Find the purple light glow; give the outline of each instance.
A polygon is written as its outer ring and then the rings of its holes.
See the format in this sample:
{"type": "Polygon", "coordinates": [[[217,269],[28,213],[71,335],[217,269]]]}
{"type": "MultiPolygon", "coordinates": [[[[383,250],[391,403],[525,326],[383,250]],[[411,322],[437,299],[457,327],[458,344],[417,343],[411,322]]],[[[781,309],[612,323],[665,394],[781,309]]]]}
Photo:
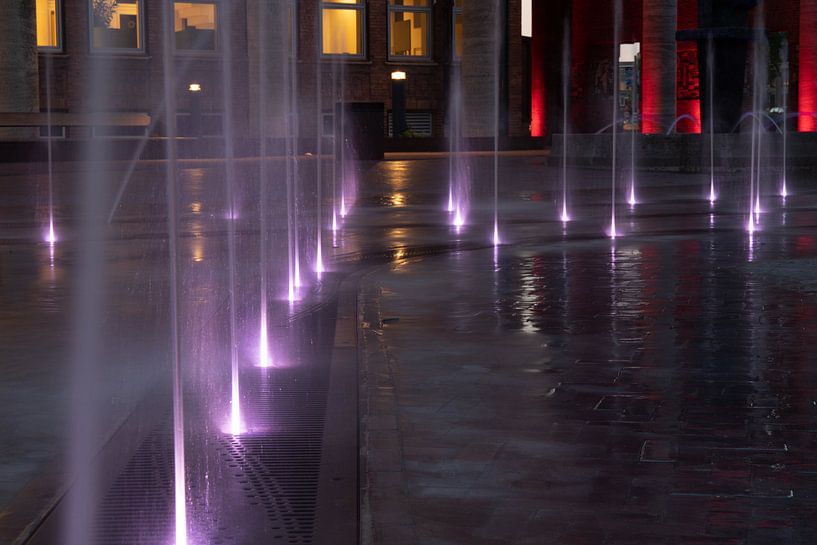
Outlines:
{"type": "Polygon", "coordinates": [[[494,246],[499,246],[501,243],[500,235],[499,234],[498,223],[496,222],[494,223],[493,236],[493,242],[494,246]]]}
{"type": "MultiPolygon", "coordinates": [[[[748,261],[754,261],[754,235],[753,228],[750,228],[749,232],[748,249],[748,261]]],[[[749,223],[751,224],[751,220],[749,223]]]]}
{"type": "Polygon", "coordinates": [[[630,186],[630,190],[628,198],[628,203],[630,207],[634,207],[637,203],[635,192],[635,184],[633,181],[630,186]]]}
{"type": "Polygon", "coordinates": [[[320,243],[317,247],[316,262],[316,266],[315,271],[319,280],[320,280],[325,270],[322,257],[322,251],[320,243]]]}
{"type": "Polygon", "coordinates": [[[175,504],[175,545],[188,545],[186,521],[186,505],[184,493],[184,480],[180,481],[176,479],[175,504]],[[180,494],[179,490],[180,485],[182,489],[180,494]]]}
{"type": "Polygon", "coordinates": [[[453,221],[453,225],[459,230],[465,223],[464,217],[461,208],[457,207],[455,213],[453,221]]]}
{"type": "Polygon", "coordinates": [[[567,208],[566,202],[563,202],[562,210],[561,213],[560,218],[563,223],[565,223],[569,222],[571,218],[570,217],[567,208]]]}
{"type": "Polygon", "coordinates": [[[450,212],[448,213],[454,212],[454,207],[453,192],[450,186],[449,187],[448,199],[447,212],[450,212]]]}
{"type": "Polygon", "coordinates": [[[57,241],[54,227],[53,218],[49,218],[49,227],[48,232],[45,238],[45,241],[53,246],[57,241]]]}
{"type": "Polygon", "coordinates": [[[49,245],[49,249],[50,265],[53,269],[54,265],[55,253],[55,245],[57,241],[54,228],[53,219],[52,217],[49,221],[49,228],[48,232],[45,236],[45,242],[49,245]]]}
{"type": "Polygon", "coordinates": [[[297,296],[293,278],[290,278],[288,285],[288,293],[287,298],[290,304],[294,303],[297,299],[297,296]]]}
{"type": "Polygon", "coordinates": [[[611,239],[615,239],[618,235],[616,228],[616,220],[615,215],[612,215],[611,218],[610,226],[609,230],[607,234],[611,239]]]}
{"type": "Polygon", "coordinates": [[[300,271],[300,260],[296,254],[294,261],[294,286],[296,290],[300,290],[302,283],[300,271]]]}
{"type": "Polygon", "coordinates": [[[259,344],[259,367],[268,367],[272,366],[272,359],[270,354],[268,337],[266,313],[262,311],[262,316],[260,333],[259,344]]]}
{"type": "Polygon", "coordinates": [[[231,406],[231,410],[229,428],[229,434],[235,436],[241,435],[245,431],[242,424],[240,405],[240,398],[238,385],[235,381],[232,386],[231,406]]]}

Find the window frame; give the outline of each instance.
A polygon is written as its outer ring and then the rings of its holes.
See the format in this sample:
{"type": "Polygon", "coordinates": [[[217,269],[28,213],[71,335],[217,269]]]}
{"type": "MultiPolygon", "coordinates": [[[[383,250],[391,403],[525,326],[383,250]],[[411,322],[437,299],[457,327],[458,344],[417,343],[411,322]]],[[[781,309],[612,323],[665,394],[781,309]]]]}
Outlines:
{"type": "Polygon", "coordinates": [[[433,31],[434,27],[433,14],[433,9],[434,1],[428,0],[428,6],[402,6],[393,4],[393,0],[387,0],[387,58],[389,61],[404,62],[431,62],[433,59],[433,31]],[[423,13],[427,14],[428,22],[428,26],[426,42],[427,54],[422,56],[416,55],[393,55],[391,51],[392,39],[392,13],[408,13],[423,13]]]}
{"type": "Polygon", "coordinates": [[[108,126],[98,127],[92,124],[91,129],[91,138],[97,140],[138,140],[150,137],[149,136],[149,127],[137,127],[142,130],[140,134],[99,134],[100,128],[117,128],[117,126],[108,126]]]}
{"type": "Polygon", "coordinates": [[[108,55],[137,57],[146,55],[146,50],[145,43],[146,37],[145,26],[146,22],[145,9],[145,0],[136,0],[138,15],[139,13],[138,28],[138,36],[139,48],[124,48],[94,47],[94,40],[93,0],[86,0],[87,5],[88,25],[88,41],[89,53],[92,55],[108,55]]]}
{"type": "Polygon", "coordinates": [[[53,141],[58,140],[65,140],[67,131],[66,130],[66,126],[62,125],[52,125],[51,128],[52,133],[55,129],[59,129],[59,133],[57,136],[51,135],[43,135],[43,131],[44,129],[48,130],[48,126],[40,126],[38,134],[39,139],[44,141],[51,140],[53,141]]]}
{"type": "MultiPolygon", "coordinates": [[[[37,45],[37,49],[38,53],[60,53],[64,52],[64,31],[63,8],[63,0],[55,0],[55,9],[57,45],[55,46],[43,46],[37,45]]],[[[35,27],[36,25],[36,1],[35,3],[35,27]]]]}
{"type": "Polygon", "coordinates": [[[183,56],[216,56],[221,55],[223,39],[228,39],[228,36],[222,36],[221,7],[221,2],[218,0],[173,0],[170,7],[172,13],[174,29],[172,45],[174,55],[183,56]],[[207,49],[202,50],[194,49],[181,49],[176,46],[175,17],[175,6],[177,3],[200,4],[212,4],[215,10],[214,19],[215,28],[214,32],[215,40],[215,48],[211,50],[207,49]]]}
{"type": "Polygon", "coordinates": [[[451,23],[451,61],[455,63],[461,62],[462,56],[457,54],[456,43],[456,24],[458,16],[462,20],[464,13],[464,6],[457,6],[456,1],[452,2],[451,23]]]}
{"type": "Polygon", "coordinates": [[[320,43],[320,55],[321,59],[338,59],[361,60],[367,59],[368,48],[367,39],[367,16],[368,0],[359,0],[354,4],[341,3],[333,0],[319,0],[318,5],[318,31],[320,43]],[[323,33],[323,21],[324,9],[357,11],[360,15],[361,24],[360,37],[360,52],[357,54],[343,53],[337,54],[324,52],[323,33]]]}

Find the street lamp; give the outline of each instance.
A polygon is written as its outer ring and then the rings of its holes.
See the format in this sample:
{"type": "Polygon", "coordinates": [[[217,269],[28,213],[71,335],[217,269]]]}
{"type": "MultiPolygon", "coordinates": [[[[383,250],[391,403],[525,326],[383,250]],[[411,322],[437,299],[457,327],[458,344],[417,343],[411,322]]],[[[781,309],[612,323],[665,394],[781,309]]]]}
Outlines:
{"type": "Polygon", "coordinates": [[[188,90],[191,95],[191,99],[190,103],[191,107],[190,117],[191,115],[190,126],[191,136],[197,137],[201,136],[201,110],[200,97],[202,90],[202,84],[195,82],[191,82],[188,87],[188,90]]]}
{"type": "Polygon", "coordinates": [[[393,137],[398,137],[408,130],[408,126],[406,120],[406,92],[405,88],[406,80],[406,71],[395,71],[391,73],[392,87],[392,119],[393,123],[392,134],[393,137]]]}

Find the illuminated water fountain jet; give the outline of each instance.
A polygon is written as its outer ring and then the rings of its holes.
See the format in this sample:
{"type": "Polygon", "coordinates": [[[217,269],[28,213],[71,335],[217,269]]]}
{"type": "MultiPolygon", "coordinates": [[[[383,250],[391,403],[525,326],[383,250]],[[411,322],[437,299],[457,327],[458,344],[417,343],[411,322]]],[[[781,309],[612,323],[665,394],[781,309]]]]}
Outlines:
{"type": "MultiPolygon", "coordinates": [[[[231,381],[230,414],[229,430],[232,435],[241,434],[240,382],[237,334],[236,261],[236,221],[228,221],[227,245],[228,249],[229,341],[231,381]]],[[[236,217],[236,203],[235,188],[236,178],[234,140],[234,105],[233,94],[231,40],[225,36],[223,43],[223,57],[221,62],[223,87],[224,150],[227,205],[232,217],[236,217]]],[[[223,9],[224,31],[231,28],[232,9],[230,4],[223,9]]]]}
{"type": "Polygon", "coordinates": [[[708,35],[707,58],[707,92],[709,127],[709,148],[710,170],[710,182],[709,195],[708,199],[711,205],[715,204],[717,197],[715,187],[715,167],[714,140],[715,136],[714,127],[714,42],[712,34],[708,35]]]}
{"type": "Polygon", "coordinates": [[[324,274],[323,257],[323,215],[322,211],[323,205],[323,107],[321,103],[323,98],[323,68],[320,61],[321,55],[321,47],[320,40],[315,40],[315,85],[317,90],[315,94],[315,110],[317,119],[315,120],[316,148],[317,163],[315,167],[315,215],[317,219],[317,224],[315,228],[315,272],[319,281],[324,274]]]}
{"type": "Polygon", "coordinates": [[[46,118],[48,135],[47,140],[47,158],[48,180],[48,229],[45,240],[49,245],[51,266],[53,267],[54,261],[55,246],[57,239],[55,232],[54,217],[54,199],[53,176],[53,146],[52,142],[53,138],[52,128],[51,83],[52,57],[50,52],[45,52],[46,66],[45,74],[46,84],[46,118]]]}
{"type": "Polygon", "coordinates": [[[562,168],[562,196],[560,219],[562,223],[566,223],[570,221],[570,216],[568,210],[568,143],[569,121],[569,93],[571,66],[570,54],[571,50],[571,44],[569,26],[569,21],[565,19],[564,24],[562,67],[562,95],[563,145],[562,168]]]}
{"type": "Polygon", "coordinates": [[[465,223],[464,216],[460,207],[458,206],[455,211],[453,222],[454,227],[459,231],[463,227],[465,223]]]}
{"type": "Polygon", "coordinates": [[[290,81],[292,73],[289,47],[284,46],[282,56],[282,67],[284,86],[285,119],[284,123],[285,137],[285,168],[287,235],[287,260],[288,276],[287,299],[291,305],[297,300],[300,286],[300,273],[298,259],[298,245],[297,241],[298,233],[296,203],[296,153],[295,148],[293,115],[296,97],[293,93],[294,88],[290,81]]]}
{"type": "Polygon", "coordinates": [[[782,128],[782,173],[780,191],[780,195],[784,201],[788,197],[787,178],[787,167],[788,157],[787,152],[788,130],[788,95],[790,82],[789,81],[789,67],[788,40],[783,40],[780,50],[780,64],[782,68],[782,83],[783,87],[782,96],[783,123],[782,128]]]}
{"type": "Polygon", "coordinates": [[[608,236],[614,240],[618,235],[616,228],[616,194],[617,162],[617,140],[619,80],[619,49],[621,22],[621,0],[614,0],[613,49],[613,90],[612,113],[612,155],[611,178],[611,217],[608,236]]]}
{"type": "Polygon", "coordinates": [[[167,155],[166,166],[166,189],[169,265],[171,354],[173,395],[174,498],[174,530],[175,545],[187,545],[187,530],[185,456],[185,431],[180,339],[179,300],[178,294],[179,290],[177,248],[178,240],[176,210],[177,191],[176,104],[175,100],[174,69],[175,65],[171,45],[174,38],[174,25],[171,17],[173,4],[171,0],[164,0],[163,33],[163,67],[165,108],[167,133],[166,146],[167,155]]]}
{"type": "MultiPolygon", "coordinates": [[[[268,130],[269,111],[267,98],[269,91],[267,68],[268,64],[267,47],[259,47],[259,79],[260,83],[259,104],[259,124],[260,146],[259,175],[259,254],[260,276],[260,301],[259,366],[268,367],[272,365],[272,360],[269,349],[267,313],[268,309],[268,290],[269,266],[268,251],[269,243],[268,220],[268,151],[267,144],[269,135],[268,130]]],[[[262,15],[259,19],[259,36],[267,36],[266,17],[262,15]]]]}
{"type": "Polygon", "coordinates": [[[764,10],[762,6],[756,9],[755,20],[756,39],[754,40],[753,57],[753,81],[752,148],[750,174],[750,201],[749,199],[751,234],[760,223],[761,206],[762,144],[762,136],[764,129],[762,115],[765,115],[765,107],[767,95],[768,65],[768,43],[764,33],[760,33],[765,26],[764,10]]]}
{"type": "MultiPolygon", "coordinates": [[[[501,244],[501,240],[499,232],[499,213],[498,209],[499,205],[498,198],[499,191],[498,187],[499,183],[499,143],[500,89],[501,44],[503,35],[501,24],[494,25],[495,30],[494,43],[494,71],[493,75],[494,93],[494,105],[493,166],[493,229],[492,242],[495,247],[501,244]]],[[[501,5],[500,0],[496,0],[495,7],[497,14],[501,12],[501,5]]]]}

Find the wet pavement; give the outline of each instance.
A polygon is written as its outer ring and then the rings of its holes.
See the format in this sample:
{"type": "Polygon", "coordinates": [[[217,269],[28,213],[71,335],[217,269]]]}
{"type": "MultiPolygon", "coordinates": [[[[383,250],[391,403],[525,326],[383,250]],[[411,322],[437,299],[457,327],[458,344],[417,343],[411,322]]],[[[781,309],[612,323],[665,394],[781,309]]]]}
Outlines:
{"type": "Polygon", "coordinates": [[[813,194],[767,205],[763,231],[750,238],[740,227],[740,210],[692,202],[701,190],[682,187],[685,177],[667,176],[680,185],[620,216],[630,233],[615,240],[578,236],[588,225],[545,226],[545,243],[527,236],[527,226],[514,225],[518,244],[398,261],[368,276],[361,289],[366,469],[366,511],[371,515],[367,542],[387,544],[732,544],[813,543],[817,536],[817,476],[813,459],[817,438],[817,357],[814,350],[817,333],[817,244],[813,194]]]}
{"type": "MultiPolygon", "coordinates": [[[[741,174],[718,175],[721,200],[712,208],[704,199],[709,177],[655,173],[641,175],[638,207],[618,206],[620,238],[613,242],[604,235],[609,215],[609,172],[571,172],[571,212],[576,222],[558,223],[559,171],[545,168],[540,155],[503,156],[500,228],[505,246],[490,248],[491,158],[470,158],[471,199],[467,224],[457,231],[444,210],[449,166],[447,158],[360,163],[352,211],[335,237],[326,230],[329,273],[318,283],[311,272],[315,253],[314,160],[303,160],[299,213],[305,287],[296,305],[285,302],[287,270],[283,186],[273,188],[270,203],[270,332],[275,366],[269,375],[257,367],[259,296],[257,162],[239,162],[239,217],[227,220],[222,167],[218,162],[185,163],[181,173],[181,273],[182,359],[186,364],[192,497],[201,535],[228,543],[323,543],[335,523],[320,497],[356,501],[355,462],[339,450],[354,444],[354,393],[337,373],[359,364],[362,437],[361,540],[365,543],[731,544],[812,543],[817,535],[817,473],[810,457],[817,435],[813,338],[817,333],[817,196],[806,177],[790,180],[794,195],[785,202],[772,194],[777,173],[768,171],[761,229],[751,237],[744,232],[747,182],[741,174]],[[229,408],[227,221],[236,221],[238,346],[250,437],[235,441],[222,432],[229,408]],[[274,498],[307,494],[281,505],[274,498]]],[[[12,539],[47,506],[64,481],[72,407],[67,385],[75,377],[70,358],[77,256],[78,183],[97,172],[106,201],[112,203],[127,170],[120,163],[97,168],[61,164],[55,182],[59,241],[53,252],[42,241],[48,187],[41,164],[0,174],[0,379],[0,530],[12,539]]],[[[110,224],[98,223],[105,243],[102,348],[91,385],[100,412],[95,441],[101,449],[133,420],[143,440],[127,455],[165,467],[168,366],[167,268],[162,164],[144,163],[133,174],[110,224]]],[[[154,541],[168,519],[160,517],[140,532],[141,542],[154,541]]],[[[149,485],[158,487],[158,499],[167,498],[168,480],[160,471],[149,485]]],[[[127,499],[129,488],[117,488],[118,466],[106,493],[127,499]]]]}

